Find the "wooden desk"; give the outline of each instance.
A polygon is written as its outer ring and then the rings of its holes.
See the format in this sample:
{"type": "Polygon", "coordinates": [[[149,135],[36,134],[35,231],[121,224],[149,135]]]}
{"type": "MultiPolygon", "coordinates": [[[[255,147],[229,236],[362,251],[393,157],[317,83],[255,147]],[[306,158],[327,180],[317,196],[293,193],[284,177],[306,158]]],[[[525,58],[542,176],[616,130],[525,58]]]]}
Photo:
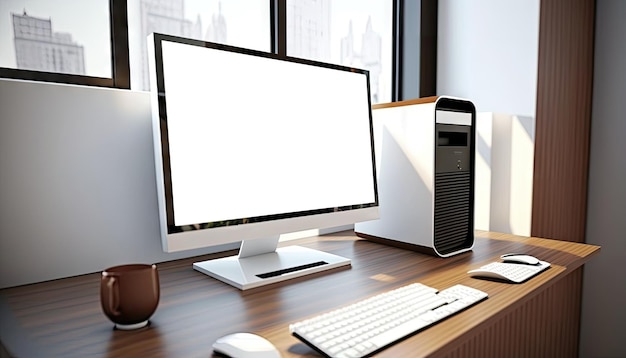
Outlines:
{"type": "MultiPolygon", "coordinates": [[[[5,349],[19,357],[100,356],[206,357],[211,355],[211,345],[218,337],[232,332],[249,331],[264,336],[277,346],[285,357],[319,355],[289,334],[288,324],[411,282],[419,282],[441,289],[460,283],[480,289],[490,294],[488,299],[381,352],[379,357],[458,356],[526,356],[575,357],[578,352],[582,266],[590,257],[599,252],[598,246],[477,231],[474,251],[448,258],[439,258],[362,240],[349,231],[320,237],[298,240],[299,244],[353,258],[352,268],[336,270],[247,291],[241,291],[193,270],[192,265],[196,258],[158,264],[161,286],[161,300],[150,326],[136,331],[117,331],[102,313],[99,300],[99,273],[0,290],[1,339],[5,349]],[[552,268],[522,284],[509,284],[470,278],[466,271],[498,259],[499,255],[508,252],[526,252],[552,263],[552,268]]],[[[206,259],[223,255],[202,256],[206,259]]]]}

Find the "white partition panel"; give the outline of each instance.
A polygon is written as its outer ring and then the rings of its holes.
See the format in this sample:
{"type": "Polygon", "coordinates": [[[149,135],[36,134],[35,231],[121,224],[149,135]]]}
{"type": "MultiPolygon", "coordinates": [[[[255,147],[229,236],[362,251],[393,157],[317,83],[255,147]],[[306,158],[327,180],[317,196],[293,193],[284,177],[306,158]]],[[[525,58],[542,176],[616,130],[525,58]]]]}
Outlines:
{"type": "Polygon", "coordinates": [[[503,232],[530,237],[532,209],[532,196],[534,153],[534,118],[530,117],[488,112],[477,113],[476,150],[475,211],[475,229],[503,232]]]}

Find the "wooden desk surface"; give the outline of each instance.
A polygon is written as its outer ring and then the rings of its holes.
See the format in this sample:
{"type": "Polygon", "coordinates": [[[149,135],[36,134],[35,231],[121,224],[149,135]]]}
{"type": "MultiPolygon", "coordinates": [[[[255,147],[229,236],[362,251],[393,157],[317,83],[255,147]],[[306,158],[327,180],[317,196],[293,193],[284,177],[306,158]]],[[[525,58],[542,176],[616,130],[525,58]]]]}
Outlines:
{"type": "MultiPolygon", "coordinates": [[[[160,304],[148,327],[133,331],[117,331],[102,312],[99,300],[100,273],[0,290],[0,336],[3,345],[10,353],[20,357],[85,356],[111,356],[206,357],[212,354],[211,344],[219,337],[233,332],[248,331],[265,337],[278,347],[284,357],[320,355],[288,333],[288,324],[412,282],[419,282],[441,289],[460,283],[485,291],[490,295],[488,299],[377,354],[390,357],[438,355],[493,320],[534,297],[577,270],[599,250],[598,246],[477,231],[475,246],[472,251],[449,258],[440,258],[366,241],[349,231],[319,237],[297,240],[298,244],[327,251],[352,258],[352,267],[327,272],[246,291],[241,291],[193,270],[192,264],[198,257],[158,264],[161,287],[160,304]],[[499,255],[508,252],[529,253],[553,264],[550,269],[522,284],[509,284],[470,278],[467,271],[498,259],[499,255]]],[[[236,253],[232,252],[203,256],[200,260],[236,253]]]]}

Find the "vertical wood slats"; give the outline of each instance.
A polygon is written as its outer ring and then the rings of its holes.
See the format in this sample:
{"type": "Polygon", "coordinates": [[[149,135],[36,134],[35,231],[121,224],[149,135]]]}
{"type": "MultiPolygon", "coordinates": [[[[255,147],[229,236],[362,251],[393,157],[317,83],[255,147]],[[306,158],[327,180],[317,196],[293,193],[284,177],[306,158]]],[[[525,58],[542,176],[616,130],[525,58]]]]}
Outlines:
{"type": "Polygon", "coordinates": [[[582,272],[580,268],[554,285],[512,310],[496,321],[476,330],[467,340],[448,352],[443,356],[451,358],[472,357],[574,357],[578,357],[578,329],[580,321],[580,313],[579,309],[582,272]],[[571,299],[562,299],[565,297],[574,297],[571,299]]]}
{"type": "Polygon", "coordinates": [[[543,0],[540,6],[539,52],[538,67],[535,158],[531,235],[584,243],[586,215],[587,177],[588,168],[592,89],[595,0],[543,0]]]}

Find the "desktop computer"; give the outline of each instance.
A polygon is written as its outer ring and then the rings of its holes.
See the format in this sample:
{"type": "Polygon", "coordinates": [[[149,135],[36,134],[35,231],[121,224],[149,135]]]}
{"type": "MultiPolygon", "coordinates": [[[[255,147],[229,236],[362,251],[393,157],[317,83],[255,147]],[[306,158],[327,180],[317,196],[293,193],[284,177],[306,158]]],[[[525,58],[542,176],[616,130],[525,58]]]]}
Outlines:
{"type": "Polygon", "coordinates": [[[379,219],[357,223],[354,228],[357,235],[370,240],[443,257],[447,257],[471,250],[474,243],[474,174],[475,152],[475,108],[471,101],[444,96],[438,96],[405,101],[373,105],[373,113],[376,165],[379,194],[379,219]]]}

